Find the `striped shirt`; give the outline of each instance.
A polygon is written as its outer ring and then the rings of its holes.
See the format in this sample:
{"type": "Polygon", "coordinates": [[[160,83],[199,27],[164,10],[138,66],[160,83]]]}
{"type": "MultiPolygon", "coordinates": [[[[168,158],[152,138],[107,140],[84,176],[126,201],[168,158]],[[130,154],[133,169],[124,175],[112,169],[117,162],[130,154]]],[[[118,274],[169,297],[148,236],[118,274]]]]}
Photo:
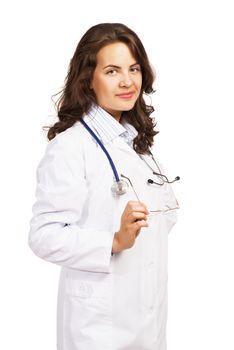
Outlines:
{"type": "Polygon", "coordinates": [[[110,142],[118,136],[122,137],[132,148],[133,143],[133,139],[137,136],[138,133],[136,129],[123,118],[119,123],[113,116],[112,116],[100,106],[94,104],[89,111],[84,117],[84,121],[90,125],[91,123],[91,128],[96,132],[98,136],[104,145],[110,142]]]}

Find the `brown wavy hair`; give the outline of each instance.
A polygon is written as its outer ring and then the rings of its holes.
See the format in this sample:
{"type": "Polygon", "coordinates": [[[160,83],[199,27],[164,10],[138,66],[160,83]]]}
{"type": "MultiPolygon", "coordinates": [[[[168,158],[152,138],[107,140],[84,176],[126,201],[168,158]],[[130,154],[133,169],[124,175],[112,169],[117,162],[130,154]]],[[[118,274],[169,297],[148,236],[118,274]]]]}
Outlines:
{"type": "Polygon", "coordinates": [[[142,85],[140,94],[133,108],[128,111],[123,111],[122,116],[137,129],[138,134],[133,141],[133,147],[136,152],[140,154],[147,153],[149,149],[153,144],[153,138],[159,132],[154,130],[155,125],[154,120],[150,115],[154,110],[154,106],[146,104],[142,94],[148,95],[155,92],[152,87],[155,77],[143,45],[136,33],[125,25],[120,23],[100,23],[90,28],[83,36],[79,42],[71,60],[63,89],[52,97],[62,93],[59,99],[55,104],[57,111],[59,121],[52,126],[46,127],[49,128],[47,136],[49,140],[53,139],[57,134],[66,130],[80,120],[83,114],[88,112],[93,103],[97,103],[94,91],[90,89],[90,85],[97,62],[97,54],[102,47],[115,42],[122,42],[126,44],[130,50],[133,56],[141,66],[142,76],[142,85]]]}

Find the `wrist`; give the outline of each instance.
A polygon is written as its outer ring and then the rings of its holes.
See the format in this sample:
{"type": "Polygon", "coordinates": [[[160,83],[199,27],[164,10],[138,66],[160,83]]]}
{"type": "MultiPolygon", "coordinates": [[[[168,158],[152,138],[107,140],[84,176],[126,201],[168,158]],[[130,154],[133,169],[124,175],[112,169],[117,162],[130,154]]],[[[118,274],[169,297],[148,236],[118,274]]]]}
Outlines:
{"type": "Polygon", "coordinates": [[[120,246],[119,248],[118,233],[117,231],[114,236],[112,247],[112,255],[115,253],[117,253],[121,251],[120,246]]]}

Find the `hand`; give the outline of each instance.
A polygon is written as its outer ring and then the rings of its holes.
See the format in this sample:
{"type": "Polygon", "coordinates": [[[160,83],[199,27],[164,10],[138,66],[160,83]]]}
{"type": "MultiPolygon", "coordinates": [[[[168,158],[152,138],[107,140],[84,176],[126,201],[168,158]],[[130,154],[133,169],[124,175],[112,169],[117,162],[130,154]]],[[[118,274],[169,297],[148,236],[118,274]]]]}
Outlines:
{"type": "Polygon", "coordinates": [[[121,217],[121,222],[119,231],[115,233],[112,249],[113,253],[119,252],[125,249],[131,248],[134,245],[136,237],[138,236],[142,227],[148,227],[147,216],[149,213],[144,203],[137,201],[129,201],[126,206],[121,217]]]}

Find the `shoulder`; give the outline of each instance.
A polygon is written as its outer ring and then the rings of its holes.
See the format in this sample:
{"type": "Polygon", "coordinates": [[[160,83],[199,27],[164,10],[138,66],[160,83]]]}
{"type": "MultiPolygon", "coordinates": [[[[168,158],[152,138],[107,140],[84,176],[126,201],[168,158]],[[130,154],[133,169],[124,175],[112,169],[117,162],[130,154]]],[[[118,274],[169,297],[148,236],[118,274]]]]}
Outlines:
{"type": "Polygon", "coordinates": [[[76,122],[73,126],[58,134],[51,140],[50,141],[49,140],[46,149],[47,154],[49,152],[60,151],[71,154],[76,153],[76,154],[83,151],[85,146],[87,145],[87,133],[84,129],[83,125],[79,122],[76,122]]]}
{"type": "Polygon", "coordinates": [[[45,149],[44,154],[40,160],[37,169],[37,173],[39,177],[51,176],[51,178],[57,177],[68,176],[68,174],[76,174],[85,168],[85,153],[87,146],[90,142],[86,140],[87,136],[81,123],[77,123],[77,124],[56,135],[52,140],[48,141],[45,149]]]}

